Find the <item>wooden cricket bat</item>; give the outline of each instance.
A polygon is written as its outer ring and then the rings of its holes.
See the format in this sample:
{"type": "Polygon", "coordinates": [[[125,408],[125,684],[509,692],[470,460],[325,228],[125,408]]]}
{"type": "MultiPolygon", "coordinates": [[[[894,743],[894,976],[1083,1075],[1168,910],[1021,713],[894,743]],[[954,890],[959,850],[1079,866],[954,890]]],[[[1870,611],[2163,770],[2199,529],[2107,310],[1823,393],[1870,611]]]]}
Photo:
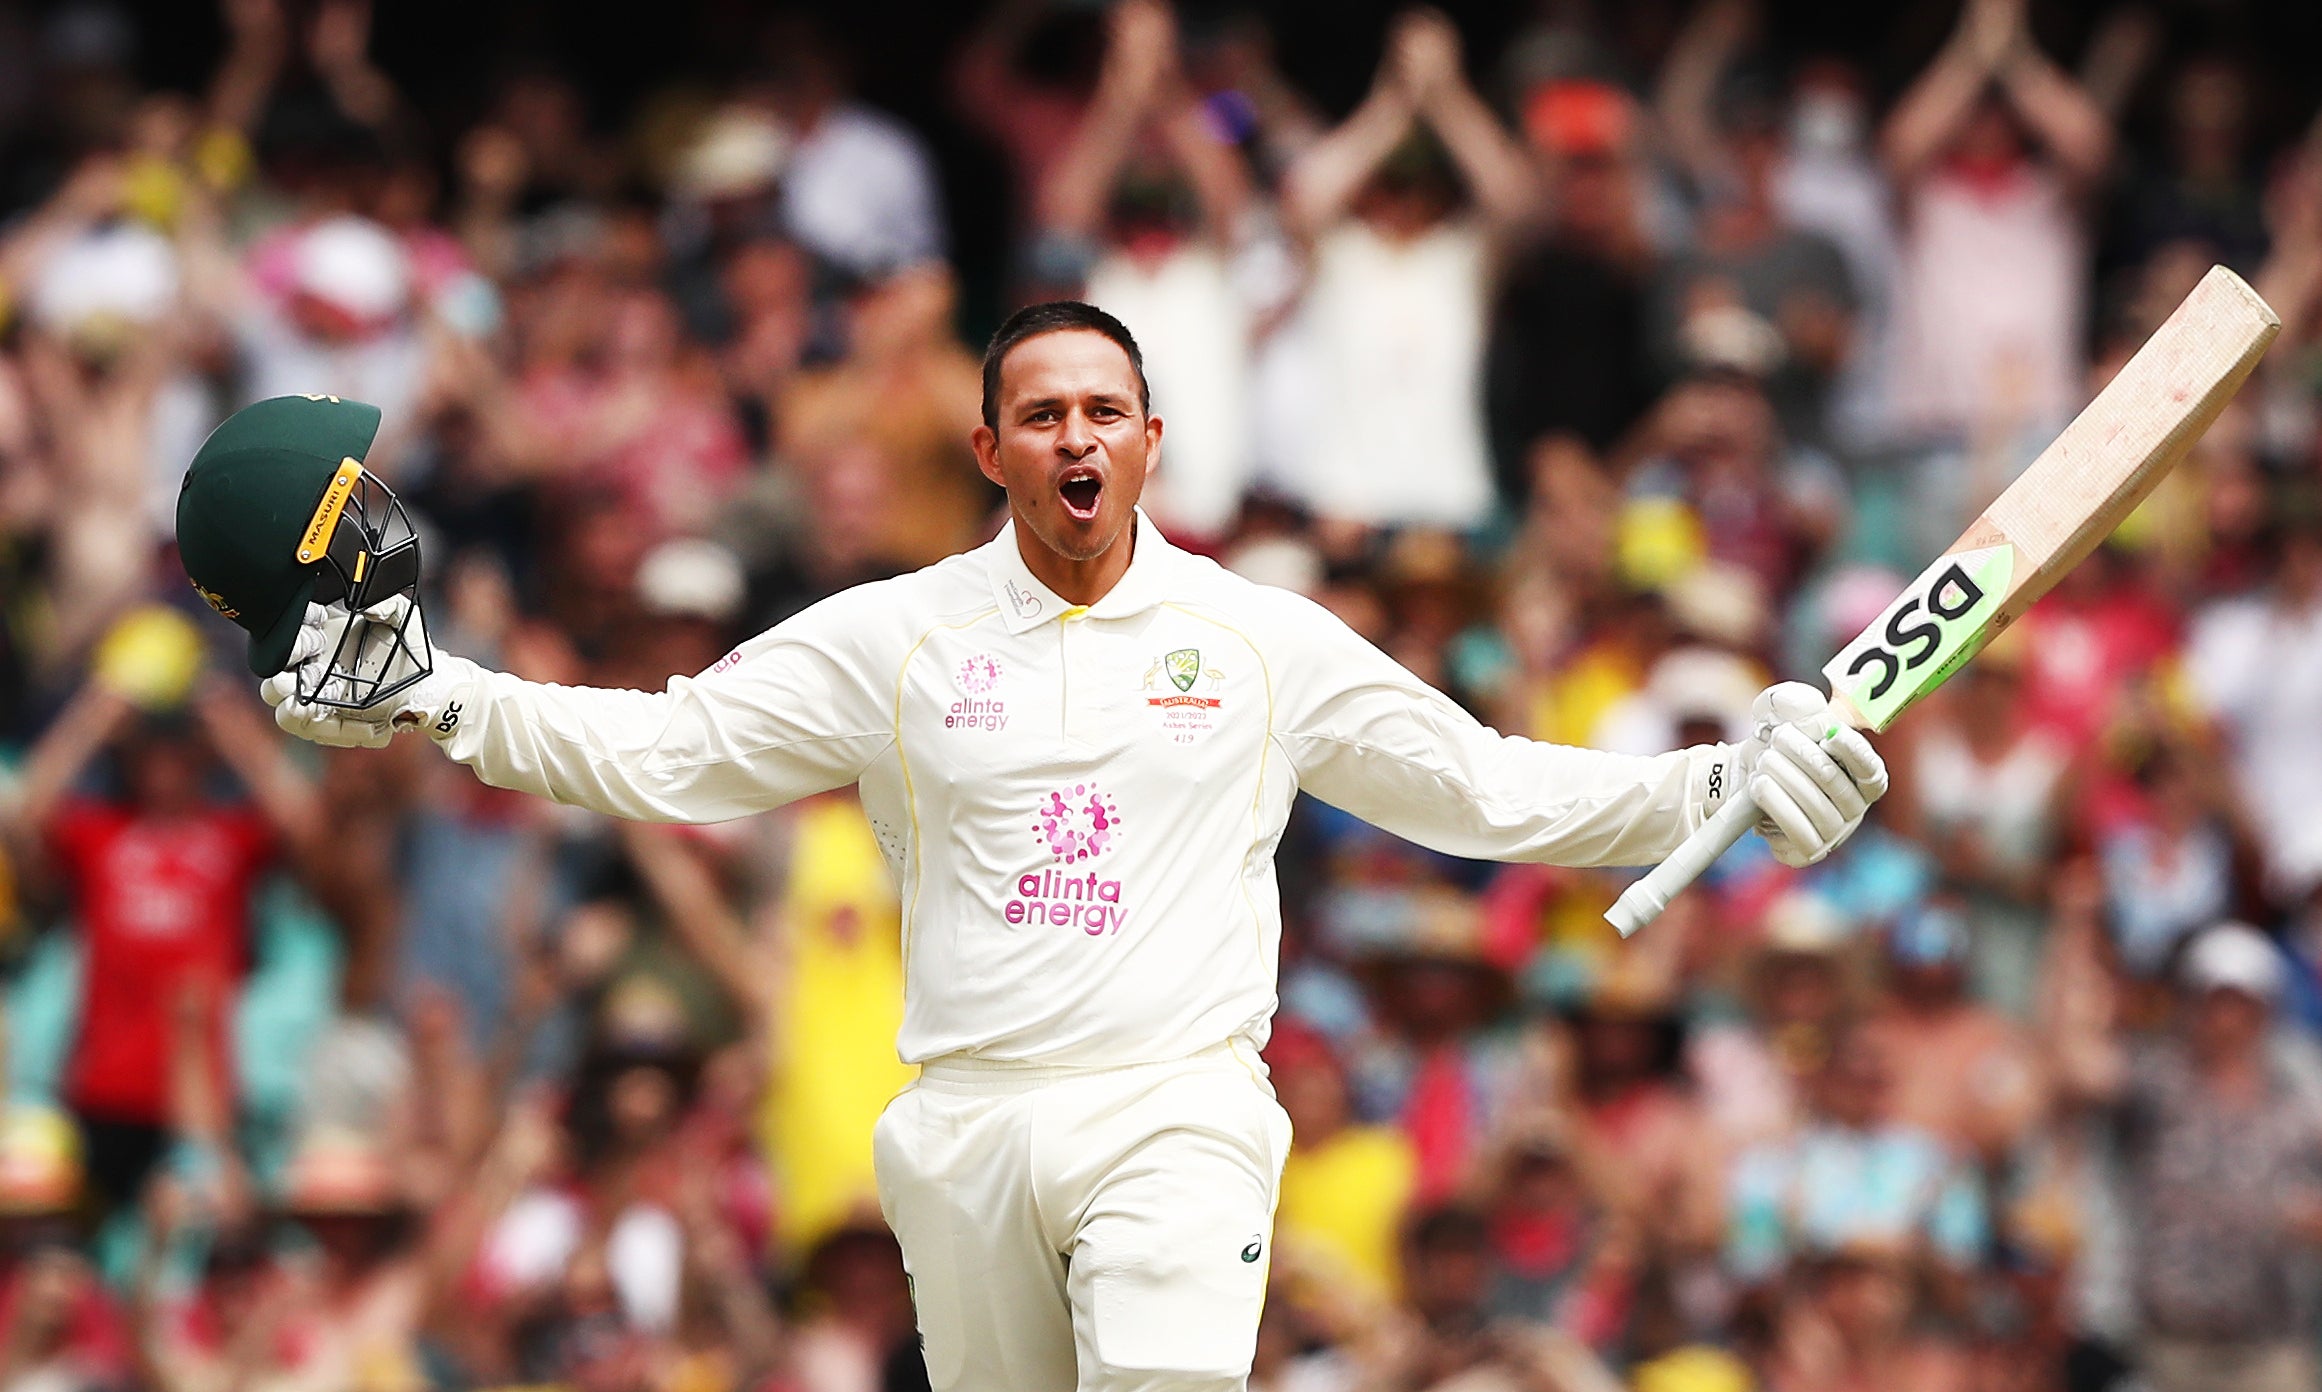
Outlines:
{"type": "MultiPolygon", "coordinates": [[[[1861,634],[1826,665],[1831,721],[1882,733],[1910,706],[1938,686],[2025,611],[2114,529],[2200,437],[2234,396],[2280,329],[2279,317],[2240,277],[2222,266],[2212,268],[2188,298],[2029,468],[1861,634]]],[[[1674,854],[1626,890],[1605,917],[1626,937],[1642,927],[1760,819],[1746,788],[1736,792],[1674,854]]]]}

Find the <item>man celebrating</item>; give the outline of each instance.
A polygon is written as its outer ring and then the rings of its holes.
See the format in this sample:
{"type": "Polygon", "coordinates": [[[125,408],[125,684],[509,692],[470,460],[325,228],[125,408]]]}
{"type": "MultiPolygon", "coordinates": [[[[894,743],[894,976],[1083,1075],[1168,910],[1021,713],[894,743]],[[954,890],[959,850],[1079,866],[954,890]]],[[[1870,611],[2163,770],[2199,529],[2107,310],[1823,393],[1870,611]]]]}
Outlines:
{"type": "Polygon", "coordinates": [[[1820,741],[1822,698],[1809,687],[1776,687],[1761,697],[1755,738],[1646,759],[1499,737],[1303,598],[1248,582],[1165,541],[1136,508],[1163,441],[1128,329],[1094,307],[1065,301],[1023,309],[998,330],[984,361],[984,422],[972,439],[983,472],[1008,491],[1011,522],[993,542],[919,572],[835,594],[659,694],[535,685],[450,657],[387,701],[354,711],[301,700],[324,683],[346,611],[311,607],[286,669],[264,684],[282,728],[321,743],[375,745],[417,727],[488,782],[626,818],[679,821],[732,819],[854,782],[902,892],[906,1001],[899,1051],[923,1073],[884,1113],[875,1140],[882,1203],[906,1253],[932,1386],[981,1392],[1243,1388],[1253,1352],[1277,1182],[1291,1135],[1257,1060],[1274,1012],[1279,918],[1272,854],[1299,789],[1418,842],[1460,856],[1582,864],[1645,864],[1673,849],[1736,786],[1751,787],[1783,859],[1811,863],[1846,837],[1887,783],[1878,755],[1851,729],[1820,741]]]}

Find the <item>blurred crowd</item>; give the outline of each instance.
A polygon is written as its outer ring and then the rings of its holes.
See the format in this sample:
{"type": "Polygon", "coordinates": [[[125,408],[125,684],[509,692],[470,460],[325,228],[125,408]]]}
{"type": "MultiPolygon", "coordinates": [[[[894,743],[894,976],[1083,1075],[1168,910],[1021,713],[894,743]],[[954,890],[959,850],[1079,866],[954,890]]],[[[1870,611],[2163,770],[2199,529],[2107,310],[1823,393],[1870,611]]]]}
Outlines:
{"type": "Polygon", "coordinates": [[[944,142],[980,142],[1005,193],[964,202],[930,135],[854,95],[878,52],[805,13],[758,18],[715,82],[676,72],[615,112],[554,62],[515,52],[451,120],[378,62],[370,0],[221,0],[222,58],[199,91],[141,87],[131,11],[72,0],[0,18],[0,1390],[460,1387],[852,1392],[922,1387],[906,1279],[870,1187],[870,1124],[900,1086],[898,903],[851,795],[705,829],[623,825],[483,788],[416,739],[379,753],[292,747],[264,718],[230,630],[189,592],[170,552],[175,484],[208,428],[250,399],[327,391],[385,409],[371,465],[420,518],[433,631],[445,648],[535,679],[655,688],[833,589],[929,563],[992,534],[1000,499],[973,468],[978,329],[1011,303],[1076,294],[1119,314],[1143,342],[1167,442],[1148,512],[1169,535],[1259,580],[1304,591],[1501,730],[1640,753],[1738,735],[1762,684],[1812,673],[2010,481],[2216,261],[2250,277],[2286,323],[2259,376],[2155,497],[2017,627],[1882,741],[1895,789],[1840,856],[1796,873],[1749,841],[1630,944],[1599,919],[1627,873],[1466,864],[1304,803],[1284,843],[1283,1011],[1266,1055],[1295,1127],[1253,1386],[1264,1392],[2192,1392],[2322,1387],[2322,295],[2322,123],[2273,88],[2256,0],[2060,7],[1966,0],[1898,78],[1785,32],[1776,0],[1515,6],[1515,38],[1482,53],[1433,10],[1393,17],[1360,101],[1333,112],[1287,77],[1269,9],[1003,0],[953,17],[944,142]],[[951,262],[958,206],[999,217],[990,265],[951,262]]]}

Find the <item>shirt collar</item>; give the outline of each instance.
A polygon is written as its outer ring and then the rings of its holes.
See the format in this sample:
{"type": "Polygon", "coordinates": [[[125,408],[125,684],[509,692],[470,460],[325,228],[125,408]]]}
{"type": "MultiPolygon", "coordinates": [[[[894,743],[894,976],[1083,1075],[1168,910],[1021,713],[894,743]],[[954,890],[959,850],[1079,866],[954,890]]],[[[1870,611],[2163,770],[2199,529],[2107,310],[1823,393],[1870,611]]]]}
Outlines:
{"type": "Polygon", "coordinates": [[[1185,553],[1169,543],[1139,507],[1135,515],[1135,540],[1131,563],[1118,582],[1095,605],[1072,606],[1032,575],[1018,548],[1012,518],[988,545],[993,553],[989,571],[993,594],[1003,625],[1010,634],[1019,634],[1068,614],[1084,613],[1095,618],[1122,618],[1155,606],[1168,597],[1168,576],[1185,553]]]}

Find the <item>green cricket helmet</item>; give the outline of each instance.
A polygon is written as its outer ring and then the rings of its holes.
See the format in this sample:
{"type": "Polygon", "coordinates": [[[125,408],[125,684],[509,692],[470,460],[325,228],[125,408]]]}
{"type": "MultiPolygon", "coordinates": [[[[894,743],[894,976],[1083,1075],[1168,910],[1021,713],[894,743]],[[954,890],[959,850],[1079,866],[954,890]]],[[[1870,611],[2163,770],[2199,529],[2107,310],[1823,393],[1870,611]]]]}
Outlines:
{"type": "Polygon", "coordinates": [[[401,595],[392,623],[368,618],[345,625],[338,650],[312,686],[302,674],[299,699],[357,709],[383,700],[429,673],[432,659],[418,602],[421,547],[408,514],[390,489],[362,466],[382,419],[378,407],[331,395],[268,398],[239,410],[218,426],[196,453],[181,484],[176,520],[180,559],[196,590],[212,608],[251,634],[248,663],[255,676],[270,677],[286,669],[309,603],[329,605],[359,615],[401,595]]]}

